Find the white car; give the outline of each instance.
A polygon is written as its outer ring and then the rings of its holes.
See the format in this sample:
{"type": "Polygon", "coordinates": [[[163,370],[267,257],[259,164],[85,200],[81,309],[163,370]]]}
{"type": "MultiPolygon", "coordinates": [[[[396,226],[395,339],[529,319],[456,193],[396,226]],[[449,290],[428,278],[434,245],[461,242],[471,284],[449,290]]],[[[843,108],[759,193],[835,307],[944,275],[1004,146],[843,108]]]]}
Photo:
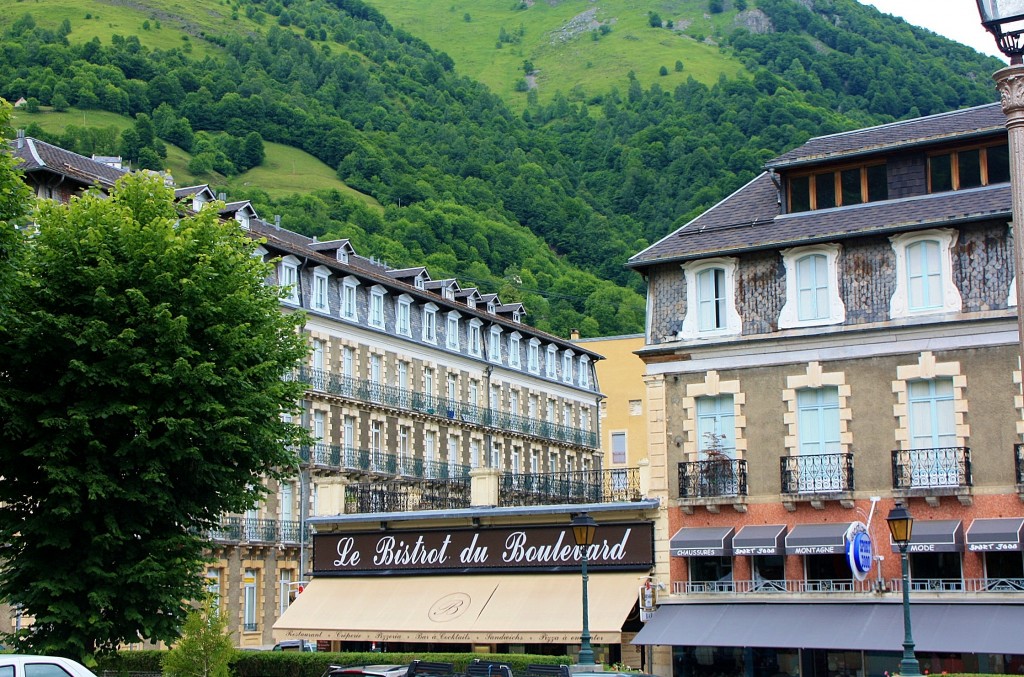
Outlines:
{"type": "Polygon", "coordinates": [[[94,673],[84,666],[73,660],[61,657],[12,654],[0,654],[0,677],[97,677],[94,673]]]}

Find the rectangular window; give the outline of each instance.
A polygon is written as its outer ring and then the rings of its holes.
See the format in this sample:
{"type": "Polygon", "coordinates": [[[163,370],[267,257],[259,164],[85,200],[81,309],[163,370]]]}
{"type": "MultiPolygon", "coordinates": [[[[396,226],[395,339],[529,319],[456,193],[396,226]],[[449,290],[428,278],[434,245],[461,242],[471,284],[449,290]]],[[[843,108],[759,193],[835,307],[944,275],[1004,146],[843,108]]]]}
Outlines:
{"type": "Polygon", "coordinates": [[[912,381],[908,383],[908,402],[911,448],[916,449],[927,449],[956,446],[957,442],[955,423],[953,382],[951,378],[938,378],[934,379],[912,381]]]}
{"type": "Polygon", "coordinates": [[[714,331],[726,328],[726,309],[725,272],[722,268],[710,268],[697,273],[697,293],[700,331],[714,331]]]}
{"type": "Polygon", "coordinates": [[[458,350],[460,345],[459,340],[459,320],[457,315],[451,314],[447,317],[446,340],[446,345],[449,349],[458,350]]]}
{"type": "Polygon", "coordinates": [[[459,441],[457,437],[449,437],[448,439],[447,464],[455,464],[459,463],[458,445],[459,441]]]}
{"type": "Polygon", "coordinates": [[[434,370],[427,366],[424,370],[424,393],[429,397],[433,396],[434,392],[434,370]]]}
{"type": "Polygon", "coordinates": [[[790,199],[790,212],[795,213],[811,210],[810,176],[798,176],[789,179],[790,199]]]}
{"type": "Polygon", "coordinates": [[[908,303],[910,310],[918,310],[942,307],[943,303],[942,288],[942,269],[940,257],[941,248],[938,242],[931,240],[925,240],[908,245],[906,249],[908,280],[908,303]]]}
{"type": "Polygon", "coordinates": [[[352,416],[345,416],[343,420],[343,434],[344,438],[342,441],[347,449],[354,449],[358,448],[357,441],[355,437],[355,418],[352,416]]]}
{"type": "Polygon", "coordinates": [[[323,442],[325,435],[325,412],[321,410],[315,410],[313,420],[313,437],[319,442],[323,442]]]}
{"type": "Polygon", "coordinates": [[[411,304],[409,301],[399,300],[396,311],[396,323],[398,333],[405,336],[411,336],[411,304]]]}
{"type": "Polygon", "coordinates": [[[349,377],[354,377],[354,352],[353,348],[347,346],[343,348],[343,375],[349,377]]]}
{"type": "Polygon", "coordinates": [[[251,569],[247,569],[244,574],[243,589],[243,630],[246,632],[254,632],[258,630],[257,617],[258,619],[257,607],[258,603],[257,590],[257,572],[251,569]]]}
{"type": "Polygon", "coordinates": [[[821,254],[813,254],[799,259],[796,266],[798,301],[798,319],[802,321],[829,318],[829,299],[828,266],[827,257],[821,254]]]}
{"type": "Polygon", "coordinates": [[[352,281],[346,279],[342,288],[342,316],[346,319],[353,320],[357,320],[356,284],[352,281]]]}
{"type": "Polygon", "coordinates": [[[294,484],[285,480],[281,485],[281,519],[286,522],[294,521],[294,484]]]}
{"type": "Polygon", "coordinates": [[[492,385],[490,390],[489,401],[489,408],[494,411],[498,411],[500,408],[500,386],[496,385],[492,385]]]}
{"type": "Polygon", "coordinates": [[[424,459],[433,464],[437,459],[436,455],[437,451],[436,446],[436,432],[428,430],[424,432],[424,459]]]}
{"type": "Polygon", "coordinates": [[[472,354],[478,356],[482,355],[482,341],[481,332],[479,324],[471,323],[469,327],[469,349],[472,354]]]}
{"type": "Polygon", "coordinates": [[[312,305],[314,309],[324,312],[328,312],[328,276],[315,273],[314,278],[313,301],[312,305]]]}
{"type": "Polygon", "coordinates": [[[508,351],[509,349],[508,363],[510,367],[518,368],[521,366],[520,357],[520,337],[514,334],[509,336],[509,342],[508,351]]]}
{"type": "Polygon", "coordinates": [[[837,206],[835,180],[835,175],[831,173],[815,175],[815,205],[816,209],[825,209],[837,206]]]}
{"type": "Polygon", "coordinates": [[[626,439],[626,432],[611,432],[612,460],[613,464],[625,464],[627,456],[626,439]]]}
{"type": "Polygon", "coordinates": [[[933,193],[971,188],[1009,181],[1009,158],[1008,147],[1005,143],[996,145],[961,149],[933,155],[928,158],[928,170],[929,192],[933,193]]]}
{"type": "Polygon", "coordinates": [[[552,398],[547,400],[546,415],[546,420],[551,423],[555,423],[555,402],[552,398]]]}
{"type": "Polygon", "coordinates": [[[317,339],[313,339],[312,362],[313,369],[324,370],[324,364],[325,346],[324,341],[317,339]]]}
{"type": "Polygon", "coordinates": [[[520,407],[519,392],[515,390],[511,390],[509,394],[509,410],[511,414],[516,415],[520,414],[520,407]]]}
{"type": "Polygon", "coordinates": [[[528,345],[528,370],[532,373],[539,373],[539,343],[532,339],[528,345]]]}
{"type": "Polygon", "coordinates": [[[379,454],[383,450],[382,429],[382,424],[378,421],[371,421],[370,442],[371,451],[375,454],[379,454]]]}
{"type": "Polygon", "coordinates": [[[376,354],[370,354],[370,368],[369,377],[371,382],[378,384],[382,382],[382,363],[381,356],[376,354]]]}
{"type": "Polygon", "coordinates": [[[371,292],[371,303],[369,323],[373,326],[379,328],[384,328],[384,292],[376,291],[371,292]]]}
{"type": "Polygon", "coordinates": [[[501,332],[497,327],[492,327],[489,333],[489,340],[488,357],[491,362],[500,362],[501,360],[500,338],[501,332]]]}
{"type": "Polygon", "coordinates": [[[293,574],[292,570],[282,569],[279,573],[279,615],[283,614],[287,609],[290,604],[290,597],[293,574]]]}
{"type": "Polygon", "coordinates": [[[436,309],[429,307],[424,307],[423,314],[423,330],[422,337],[425,342],[436,343],[437,338],[436,319],[436,309]]]}
{"type": "Polygon", "coordinates": [[[471,468],[475,469],[480,467],[480,443],[476,440],[470,440],[470,460],[471,468]]]}
{"type": "Polygon", "coordinates": [[[827,171],[810,175],[792,176],[787,179],[789,212],[793,213],[844,206],[848,206],[888,199],[887,171],[885,164],[875,164],[867,166],[851,167],[843,169],[827,171]]]}
{"type": "Polygon", "coordinates": [[[802,389],[797,392],[799,447],[800,455],[811,455],[832,454],[841,452],[838,394],[837,387],[823,387],[802,389]]]}
{"type": "Polygon", "coordinates": [[[714,397],[700,397],[696,399],[697,428],[698,446],[700,458],[705,459],[716,452],[735,459],[735,439],[734,404],[732,395],[722,395],[714,397]]]}
{"type": "Polygon", "coordinates": [[[447,398],[451,404],[457,400],[457,380],[454,374],[449,373],[447,376],[447,398]]]}
{"type": "Polygon", "coordinates": [[[549,346],[546,353],[545,374],[547,377],[552,379],[556,378],[556,367],[557,363],[556,358],[556,348],[553,346],[549,346]]]}
{"type": "Polygon", "coordinates": [[[282,262],[280,265],[280,285],[284,291],[284,300],[293,303],[299,303],[298,286],[298,279],[297,266],[290,262],[282,262]]]}
{"type": "Polygon", "coordinates": [[[562,364],[562,380],[567,383],[572,383],[572,352],[567,351],[563,353],[562,364]]]}

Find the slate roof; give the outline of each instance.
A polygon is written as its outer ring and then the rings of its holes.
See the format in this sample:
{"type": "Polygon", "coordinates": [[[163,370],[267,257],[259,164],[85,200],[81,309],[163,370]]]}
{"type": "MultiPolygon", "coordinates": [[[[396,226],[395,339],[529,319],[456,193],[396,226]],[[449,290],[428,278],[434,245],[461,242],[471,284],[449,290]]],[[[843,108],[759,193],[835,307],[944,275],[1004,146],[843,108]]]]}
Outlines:
{"type": "MultiPolygon", "coordinates": [[[[770,171],[763,173],[682,227],[630,258],[626,266],[641,269],[656,263],[692,260],[711,256],[832,241],[871,234],[888,233],[991,218],[1011,216],[1010,184],[1005,184],[881,201],[846,207],[782,214],[777,176],[770,171]]],[[[830,162],[859,155],[871,155],[980,136],[1005,135],[1005,118],[998,103],[812,139],[802,146],[767,163],[769,171],[814,163],[830,162]]]]}
{"type": "Polygon", "coordinates": [[[12,156],[22,159],[17,168],[26,173],[41,172],[51,172],[68,178],[86,186],[97,185],[107,189],[111,188],[117,180],[128,172],[123,169],[119,169],[31,137],[20,137],[9,141],[12,156]]]}
{"type": "Polygon", "coordinates": [[[780,169],[814,162],[829,161],[860,155],[871,154],[927,143],[931,144],[944,140],[997,133],[1005,130],[1006,118],[998,102],[976,107],[825,136],[812,138],[802,145],[766,163],[766,169],[780,169]]]}

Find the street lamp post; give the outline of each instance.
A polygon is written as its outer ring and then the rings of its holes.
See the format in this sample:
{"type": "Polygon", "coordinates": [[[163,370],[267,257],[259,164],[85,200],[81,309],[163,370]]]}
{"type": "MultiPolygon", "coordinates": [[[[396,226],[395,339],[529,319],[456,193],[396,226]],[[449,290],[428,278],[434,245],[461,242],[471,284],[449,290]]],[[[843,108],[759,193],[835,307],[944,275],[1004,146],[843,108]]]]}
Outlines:
{"type": "Polygon", "coordinates": [[[1006,124],[1008,139],[1012,209],[1012,229],[1014,244],[1014,268],[1016,283],[1019,352],[1024,356],[1024,254],[1024,207],[1024,177],[1018,164],[1024,159],[1024,66],[1021,58],[1024,53],[1024,7],[1020,0],[976,0],[983,26],[993,34],[1000,50],[1010,58],[1010,66],[999,70],[992,75],[1001,99],[1002,109],[1007,119],[1006,124]]]}
{"type": "Polygon", "coordinates": [[[577,546],[582,548],[582,622],[581,645],[578,659],[578,663],[582,665],[595,665],[594,653],[591,647],[591,637],[589,629],[588,596],[588,575],[587,571],[588,557],[588,551],[593,542],[597,524],[594,519],[584,512],[577,515],[572,519],[571,524],[574,539],[577,546]]]}
{"type": "Polygon", "coordinates": [[[902,573],[902,602],[903,606],[905,635],[903,645],[903,657],[900,663],[900,673],[902,677],[921,675],[919,663],[915,656],[914,650],[915,644],[912,636],[909,591],[910,584],[907,548],[911,539],[913,524],[913,518],[905,506],[901,503],[897,503],[890,511],[887,517],[887,522],[893,541],[898,547],[901,555],[902,573]]]}

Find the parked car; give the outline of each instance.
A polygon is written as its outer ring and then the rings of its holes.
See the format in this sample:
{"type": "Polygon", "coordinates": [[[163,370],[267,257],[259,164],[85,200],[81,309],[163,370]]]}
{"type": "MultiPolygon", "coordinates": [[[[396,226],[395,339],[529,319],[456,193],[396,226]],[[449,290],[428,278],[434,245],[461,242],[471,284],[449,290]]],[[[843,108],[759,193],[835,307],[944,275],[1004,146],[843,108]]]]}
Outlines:
{"type": "Polygon", "coordinates": [[[61,657],[14,654],[0,654],[0,677],[97,677],[94,673],[84,666],[73,660],[61,657]]]}
{"type": "Polygon", "coordinates": [[[405,677],[408,670],[409,665],[379,664],[377,665],[367,665],[347,666],[329,665],[322,677],[405,677]]]}
{"type": "Polygon", "coordinates": [[[272,651],[291,651],[314,652],[317,650],[316,644],[317,643],[302,639],[304,640],[286,640],[279,642],[273,646],[272,651]]]}

